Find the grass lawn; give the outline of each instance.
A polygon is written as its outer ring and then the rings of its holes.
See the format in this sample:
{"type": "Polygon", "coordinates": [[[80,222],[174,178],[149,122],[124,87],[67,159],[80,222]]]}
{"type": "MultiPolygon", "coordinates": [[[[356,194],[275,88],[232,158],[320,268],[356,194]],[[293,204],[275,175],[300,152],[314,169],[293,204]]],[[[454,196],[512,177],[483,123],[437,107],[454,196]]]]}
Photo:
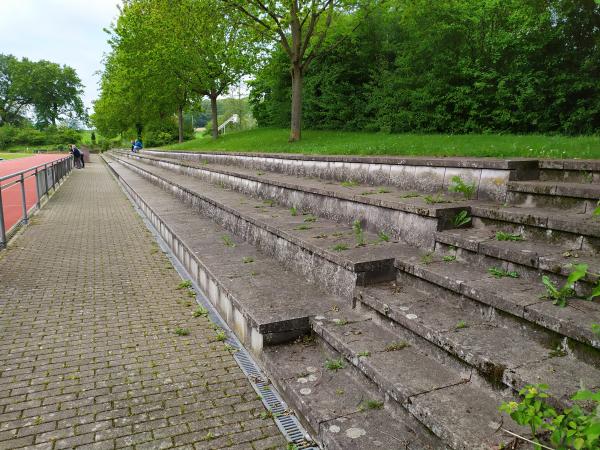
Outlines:
{"type": "Polygon", "coordinates": [[[0,158],[6,160],[11,159],[15,159],[25,157],[32,156],[32,153],[12,152],[0,152],[0,158]]]}
{"type": "Polygon", "coordinates": [[[209,137],[202,137],[179,144],[175,144],[163,147],[168,150],[237,151],[243,151],[343,155],[399,155],[498,157],[569,158],[600,159],[600,136],[580,136],[576,137],[536,135],[501,135],[495,134],[475,135],[452,135],[432,134],[428,135],[408,134],[393,134],[305,130],[301,142],[291,143],[287,141],[289,131],[285,129],[270,129],[262,128],[229,134],[214,141],[209,137]]]}

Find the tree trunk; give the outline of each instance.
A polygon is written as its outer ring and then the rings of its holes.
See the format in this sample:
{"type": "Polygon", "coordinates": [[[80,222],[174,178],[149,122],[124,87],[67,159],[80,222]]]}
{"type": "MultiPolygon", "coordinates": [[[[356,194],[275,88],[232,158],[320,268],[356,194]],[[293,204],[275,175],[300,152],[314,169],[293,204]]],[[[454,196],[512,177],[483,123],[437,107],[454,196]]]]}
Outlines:
{"type": "Polygon", "coordinates": [[[217,98],[218,94],[215,90],[211,90],[209,96],[211,104],[212,135],[213,140],[218,138],[218,125],[217,102],[217,98]]]}
{"type": "Polygon", "coordinates": [[[289,141],[292,142],[299,141],[301,137],[302,107],[303,74],[300,64],[294,63],[292,70],[292,96],[291,119],[291,129],[289,141]]]}
{"type": "Polygon", "coordinates": [[[178,108],[178,133],[179,131],[178,138],[178,142],[181,143],[184,141],[184,126],[183,121],[184,123],[183,110],[183,106],[179,105],[178,108]]]}
{"type": "Polygon", "coordinates": [[[143,126],[141,123],[136,123],[135,126],[137,134],[137,138],[140,139],[142,138],[142,134],[143,126]]]}

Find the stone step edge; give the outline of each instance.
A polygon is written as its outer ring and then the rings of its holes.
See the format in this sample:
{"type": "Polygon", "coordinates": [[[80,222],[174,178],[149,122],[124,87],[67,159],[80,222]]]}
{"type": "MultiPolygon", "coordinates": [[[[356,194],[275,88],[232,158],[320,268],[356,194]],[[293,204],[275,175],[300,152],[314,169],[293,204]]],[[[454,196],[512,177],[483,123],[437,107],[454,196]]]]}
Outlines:
{"type": "Polygon", "coordinates": [[[179,261],[202,289],[205,296],[218,311],[240,340],[256,354],[260,353],[266,342],[288,341],[305,334],[310,330],[308,314],[303,320],[292,319],[289,321],[295,325],[285,332],[279,332],[284,336],[280,338],[270,330],[269,324],[260,324],[244,306],[244,303],[219,280],[201,260],[195,252],[179,237],[172,230],[169,226],[139,194],[128,184],[111,164],[107,162],[107,165],[112,173],[148,219],[153,225],[179,261]]]}
{"type": "MultiPolygon", "coordinates": [[[[239,218],[254,226],[258,230],[264,230],[275,239],[275,243],[282,241],[291,243],[295,250],[286,247],[282,248],[290,255],[297,255],[299,250],[310,258],[315,257],[319,263],[317,267],[296,261],[292,257],[288,263],[292,269],[309,277],[311,282],[318,281],[328,290],[349,300],[351,296],[351,292],[355,285],[391,279],[395,276],[394,257],[355,263],[345,258],[336,259],[338,255],[332,255],[325,251],[326,257],[321,256],[320,252],[314,251],[312,247],[297,239],[288,239],[288,235],[275,228],[261,222],[257,225],[255,220],[241,215],[234,210],[230,212],[231,208],[220,204],[210,199],[204,200],[203,196],[178,185],[153,173],[128,162],[115,158],[120,163],[147,178],[164,189],[163,184],[175,188],[195,198],[206,202],[225,214],[239,218]]],[[[282,254],[276,252],[270,256],[277,257],[280,261],[285,262],[282,254]]],[[[260,243],[247,241],[253,245],[260,247],[260,243]]]]}
{"type": "Polygon", "coordinates": [[[600,185],[568,182],[542,181],[528,182],[512,181],[507,184],[507,190],[511,192],[552,197],[565,197],[583,200],[598,200],[600,197],[600,185]]]}
{"type": "MultiPolygon", "coordinates": [[[[424,392],[412,395],[406,399],[400,398],[397,386],[391,384],[382,376],[378,376],[378,371],[374,369],[369,362],[369,358],[364,358],[356,356],[353,351],[346,343],[342,342],[325,327],[319,324],[318,320],[311,318],[311,327],[317,335],[339,353],[367,378],[377,385],[382,392],[384,392],[412,415],[433,433],[441,439],[446,440],[450,435],[453,442],[461,441],[461,437],[453,434],[451,430],[445,428],[440,422],[436,422],[435,418],[429,417],[429,420],[422,420],[418,410],[411,407],[411,399],[427,394],[429,392],[424,392]]],[[[434,389],[438,391],[451,388],[462,385],[467,385],[472,382],[466,378],[463,382],[456,383],[434,389]]],[[[510,445],[514,438],[507,438],[503,444],[510,445]]]]}
{"type": "Polygon", "coordinates": [[[529,313],[528,307],[542,303],[542,299],[525,306],[515,305],[510,307],[504,304],[499,304],[492,302],[487,299],[488,293],[479,289],[475,289],[471,288],[468,281],[452,282],[443,282],[444,278],[422,266],[408,262],[396,260],[395,264],[397,269],[407,273],[427,282],[449,290],[458,294],[500,310],[559,334],[573,339],[587,345],[600,349],[600,340],[592,333],[591,329],[577,327],[577,330],[566,329],[552,317],[540,312],[529,313]]]}
{"type": "Polygon", "coordinates": [[[452,206],[427,206],[423,207],[396,201],[392,202],[388,201],[375,200],[367,196],[353,195],[348,195],[323,189],[300,186],[280,181],[273,180],[263,176],[255,176],[247,174],[208,167],[200,167],[171,159],[163,159],[141,155],[127,155],[128,157],[136,159],[143,159],[171,164],[175,164],[180,166],[200,171],[223,175],[236,178],[250,180],[258,183],[271,185],[291,190],[311,193],[325,197],[330,197],[347,201],[359,203],[382,208],[391,209],[427,217],[438,218],[444,218],[448,222],[457,212],[465,210],[470,214],[470,205],[459,203],[452,206]]]}
{"type": "MultiPolygon", "coordinates": [[[[512,252],[502,252],[502,243],[497,243],[492,239],[481,241],[471,242],[465,239],[448,234],[443,231],[435,232],[435,241],[442,244],[459,248],[473,254],[479,254],[521,266],[523,266],[540,271],[567,277],[570,272],[568,265],[553,266],[540,262],[539,258],[547,255],[539,255],[526,258],[512,257],[512,252]],[[481,246],[484,242],[489,245],[481,246]]],[[[587,274],[583,280],[590,283],[596,283],[598,280],[598,276],[587,274]]],[[[572,262],[577,262],[577,259],[572,262]]]]}

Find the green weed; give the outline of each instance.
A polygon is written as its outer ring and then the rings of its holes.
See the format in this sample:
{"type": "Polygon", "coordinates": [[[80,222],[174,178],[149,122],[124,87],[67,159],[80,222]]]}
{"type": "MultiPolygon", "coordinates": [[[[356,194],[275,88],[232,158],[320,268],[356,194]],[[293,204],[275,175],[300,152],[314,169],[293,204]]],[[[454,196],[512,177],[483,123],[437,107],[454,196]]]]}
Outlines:
{"type": "MultiPolygon", "coordinates": [[[[576,265],[573,265],[572,270],[569,274],[567,280],[563,286],[559,288],[552,282],[548,276],[544,275],[542,278],[542,282],[546,290],[546,295],[542,297],[553,301],[553,304],[562,307],[566,306],[569,298],[572,298],[575,294],[574,286],[577,281],[585,277],[587,273],[588,265],[586,264],[580,264],[576,265]]],[[[592,294],[598,289],[597,285],[592,294]]]]}
{"type": "Polygon", "coordinates": [[[221,342],[225,341],[227,338],[225,331],[219,328],[219,329],[216,330],[216,333],[215,340],[221,342]]]}
{"type": "Polygon", "coordinates": [[[332,371],[336,371],[345,368],[345,364],[342,358],[338,358],[340,359],[327,359],[325,363],[325,368],[328,370],[332,371]]]}
{"type": "Polygon", "coordinates": [[[174,331],[176,335],[181,336],[186,336],[190,334],[190,333],[189,329],[180,327],[176,327],[174,331]]]}
{"type": "Polygon", "coordinates": [[[296,207],[292,207],[291,206],[290,211],[291,216],[297,216],[298,212],[296,207]]]}
{"type": "Polygon", "coordinates": [[[312,227],[308,225],[304,224],[302,224],[295,228],[295,230],[299,230],[303,231],[306,230],[310,230],[312,227]]]}
{"type": "Polygon", "coordinates": [[[397,351],[410,347],[410,344],[406,341],[400,341],[396,342],[393,342],[387,345],[386,346],[384,350],[387,352],[397,351]]]}
{"type": "Polygon", "coordinates": [[[176,289],[178,290],[191,288],[192,286],[192,281],[190,280],[184,280],[178,285],[176,289]]]}
{"type": "Polygon", "coordinates": [[[348,245],[344,244],[337,244],[332,247],[332,250],[339,252],[344,251],[349,249],[348,245]]]}
{"type": "Polygon", "coordinates": [[[370,351],[362,351],[358,353],[357,356],[362,357],[369,357],[371,355],[370,351]]]}
{"type": "Polygon", "coordinates": [[[502,278],[507,277],[514,278],[518,278],[521,276],[515,271],[507,271],[500,268],[492,267],[488,269],[488,273],[494,277],[497,278],[502,278]]]}
{"type": "Polygon", "coordinates": [[[359,183],[353,180],[347,180],[349,181],[344,181],[339,184],[344,187],[354,187],[359,186],[359,183]]]}
{"type": "Polygon", "coordinates": [[[355,220],[352,226],[354,234],[355,240],[357,246],[363,246],[366,244],[364,236],[364,232],[362,228],[361,223],[359,220],[355,220]]]}
{"type": "Polygon", "coordinates": [[[457,330],[461,329],[468,328],[468,324],[465,321],[461,320],[455,325],[455,329],[457,330]]]}
{"type": "Polygon", "coordinates": [[[457,228],[458,228],[471,222],[471,218],[469,215],[467,210],[463,210],[456,214],[452,220],[453,225],[457,228]]]}
{"type": "Polygon", "coordinates": [[[445,262],[452,262],[456,260],[456,255],[446,255],[441,259],[445,262]]]}
{"type": "Polygon", "coordinates": [[[195,317],[207,317],[209,312],[206,308],[202,306],[198,306],[192,313],[192,316],[195,317]]]}
{"type": "Polygon", "coordinates": [[[309,214],[304,218],[304,222],[307,223],[313,223],[317,221],[317,217],[311,214],[309,214]]]}
{"type": "Polygon", "coordinates": [[[379,231],[378,233],[378,237],[381,242],[388,242],[390,241],[390,237],[383,231],[379,231]]]}
{"type": "Polygon", "coordinates": [[[254,262],[254,258],[252,257],[244,257],[242,260],[244,264],[254,263],[252,262],[254,262]]]}
{"type": "Polygon", "coordinates": [[[421,263],[425,265],[431,264],[433,261],[433,253],[431,252],[429,252],[421,256],[421,263]]]}
{"type": "Polygon", "coordinates": [[[384,402],[376,400],[369,400],[362,402],[359,407],[359,410],[363,411],[366,410],[380,409],[384,406],[384,402]]]}
{"type": "Polygon", "coordinates": [[[444,198],[441,194],[437,194],[435,195],[424,195],[423,200],[428,204],[435,204],[446,203],[450,203],[450,201],[445,199],[444,198]]]}
{"type": "Polygon", "coordinates": [[[525,239],[519,234],[513,234],[501,231],[497,231],[499,232],[496,232],[496,239],[499,241],[522,241],[525,239]]]}
{"type": "Polygon", "coordinates": [[[377,193],[381,194],[390,193],[391,191],[391,190],[384,188],[379,188],[377,191],[377,193]]]}
{"type": "Polygon", "coordinates": [[[232,248],[236,246],[235,242],[231,239],[231,237],[227,235],[223,235],[221,238],[225,246],[229,247],[233,247],[232,248]]]}
{"type": "Polygon", "coordinates": [[[422,194],[411,192],[409,193],[403,194],[398,197],[401,198],[406,199],[411,198],[420,197],[421,195],[422,194]]]}
{"type": "Polygon", "coordinates": [[[462,193],[466,199],[471,199],[475,191],[475,184],[474,182],[470,184],[465,183],[463,179],[460,176],[456,175],[451,178],[452,185],[449,186],[449,191],[453,192],[462,193]]]}

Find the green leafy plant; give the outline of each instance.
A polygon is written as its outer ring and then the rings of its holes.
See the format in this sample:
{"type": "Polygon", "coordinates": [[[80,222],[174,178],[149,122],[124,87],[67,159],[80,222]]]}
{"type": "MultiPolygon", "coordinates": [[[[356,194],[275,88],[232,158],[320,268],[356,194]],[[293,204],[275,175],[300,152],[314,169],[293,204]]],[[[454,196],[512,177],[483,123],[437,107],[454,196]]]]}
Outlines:
{"type": "Polygon", "coordinates": [[[410,346],[410,344],[406,341],[396,341],[398,342],[393,342],[387,345],[386,346],[384,350],[387,352],[398,351],[406,348],[410,346]]]}
{"type": "Polygon", "coordinates": [[[564,285],[559,288],[552,282],[548,276],[544,275],[542,278],[542,282],[546,290],[546,294],[542,297],[553,301],[553,304],[562,307],[566,306],[569,298],[572,298],[575,294],[574,286],[577,281],[585,277],[587,273],[588,265],[586,264],[578,264],[573,266],[564,285]]]}
{"type": "Polygon", "coordinates": [[[192,313],[193,317],[207,317],[208,315],[208,311],[205,307],[201,306],[198,306],[192,313]]]}
{"type": "Polygon", "coordinates": [[[591,327],[592,332],[599,338],[600,338],[600,324],[592,324],[591,327]]]}
{"type": "Polygon", "coordinates": [[[378,233],[378,237],[380,241],[384,242],[388,242],[390,241],[390,237],[383,231],[379,231],[378,233]]]}
{"type": "Polygon", "coordinates": [[[317,221],[317,217],[311,214],[309,214],[304,218],[304,222],[309,223],[313,222],[313,223],[317,221]]]}
{"type": "Polygon", "coordinates": [[[496,278],[512,277],[510,278],[518,278],[521,276],[515,271],[507,271],[500,268],[492,267],[487,269],[489,274],[496,278]]]}
{"type": "Polygon", "coordinates": [[[456,255],[446,255],[441,259],[445,262],[452,262],[456,260],[456,255]]]}
{"type": "Polygon", "coordinates": [[[190,280],[185,280],[181,282],[176,289],[178,290],[191,288],[192,286],[192,281],[190,280]]]}
{"type": "Polygon", "coordinates": [[[254,258],[252,257],[244,257],[242,260],[244,264],[254,263],[252,262],[254,262],[254,258]]]}
{"type": "Polygon", "coordinates": [[[496,232],[496,239],[499,241],[522,241],[525,239],[519,234],[513,234],[501,231],[497,231],[499,232],[496,232]]]}
{"type": "Polygon", "coordinates": [[[227,338],[225,331],[219,328],[216,331],[216,333],[215,340],[221,342],[225,341],[227,338]]]}
{"type": "Polygon", "coordinates": [[[363,246],[366,244],[364,234],[364,232],[362,228],[361,223],[359,220],[355,220],[352,226],[356,243],[357,246],[363,246]]]}
{"type": "MultiPolygon", "coordinates": [[[[600,417],[593,412],[588,414],[577,404],[563,410],[558,410],[549,406],[547,402],[551,395],[546,393],[548,386],[544,384],[528,385],[519,391],[519,396],[523,399],[519,402],[515,401],[504,403],[500,406],[500,410],[507,413],[519,425],[529,427],[534,440],[535,450],[543,448],[539,440],[543,433],[549,433],[550,443],[560,449],[572,448],[578,450],[585,450],[598,449],[600,445],[600,417]]],[[[571,398],[576,402],[584,401],[594,403],[595,409],[600,408],[600,391],[594,392],[587,390],[580,390],[571,398]]]]}
{"type": "Polygon", "coordinates": [[[471,218],[469,215],[467,210],[463,210],[456,214],[452,220],[452,224],[457,228],[458,228],[471,222],[471,218]]]}
{"type": "Polygon", "coordinates": [[[312,227],[310,225],[304,224],[302,224],[295,228],[295,230],[305,231],[306,230],[310,230],[312,227]]]}
{"type": "Polygon", "coordinates": [[[359,183],[357,181],[351,180],[347,180],[349,181],[345,181],[341,182],[341,186],[346,187],[354,187],[359,186],[359,183]]]}
{"type": "Polygon", "coordinates": [[[186,336],[190,334],[190,333],[189,329],[180,327],[176,327],[174,332],[175,332],[176,335],[181,336],[186,336]]]}
{"type": "Polygon", "coordinates": [[[379,188],[377,191],[377,193],[381,194],[390,193],[391,191],[391,190],[384,188],[379,188]]]}
{"type": "Polygon", "coordinates": [[[291,207],[290,210],[291,216],[297,216],[298,212],[296,207],[291,207]]]}
{"type": "Polygon", "coordinates": [[[358,353],[357,352],[357,356],[362,357],[369,357],[371,355],[370,351],[362,351],[358,353]]]}
{"type": "Polygon", "coordinates": [[[275,201],[271,199],[268,199],[263,201],[263,204],[270,207],[272,207],[277,204],[276,203],[275,201]]]}
{"type": "Polygon", "coordinates": [[[597,203],[597,205],[592,214],[594,216],[596,216],[600,215],[600,199],[597,203]]]}
{"type": "Polygon", "coordinates": [[[468,324],[463,320],[461,320],[456,324],[455,329],[457,330],[461,329],[468,328],[468,324]]]}
{"type": "Polygon", "coordinates": [[[449,186],[449,191],[458,193],[462,193],[466,199],[471,199],[475,191],[475,184],[474,182],[470,184],[465,183],[463,179],[460,176],[456,175],[451,178],[452,185],[449,186]]]}
{"type": "Polygon", "coordinates": [[[433,253],[431,252],[429,252],[421,256],[421,263],[425,265],[431,264],[433,261],[433,253]]]}
{"type": "Polygon", "coordinates": [[[338,358],[340,359],[327,359],[325,363],[325,368],[328,370],[332,371],[336,371],[345,368],[345,364],[342,358],[338,358]]]}
{"type": "Polygon", "coordinates": [[[221,238],[225,246],[230,247],[234,247],[236,246],[231,237],[227,235],[223,235],[221,238]]]}
{"type": "Polygon", "coordinates": [[[332,250],[339,252],[344,251],[349,249],[348,245],[344,244],[337,244],[332,247],[332,250]]]}
{"type": "Polygon", "coordinates": [[[383,401],[373,400],[369,400],[362,402],[359,407],[359,410],[363,411],[365,410],[380,409],[384,406],[384,402],[383,401]]]}
{"type": "Polygon", "coordinates": [[[411,198],[420,197],[421,195],[422,194],[412,192],[408,192],[410,193],[403,194],[398,197],[406,199],[411,198]]]}
{"type": "Polygon", "coordinates": [[[433,195],[425,195],[422,199],[428,204],[450,203],[448,199],[447,201],[441,194],[440,194],[433,195]]]}

